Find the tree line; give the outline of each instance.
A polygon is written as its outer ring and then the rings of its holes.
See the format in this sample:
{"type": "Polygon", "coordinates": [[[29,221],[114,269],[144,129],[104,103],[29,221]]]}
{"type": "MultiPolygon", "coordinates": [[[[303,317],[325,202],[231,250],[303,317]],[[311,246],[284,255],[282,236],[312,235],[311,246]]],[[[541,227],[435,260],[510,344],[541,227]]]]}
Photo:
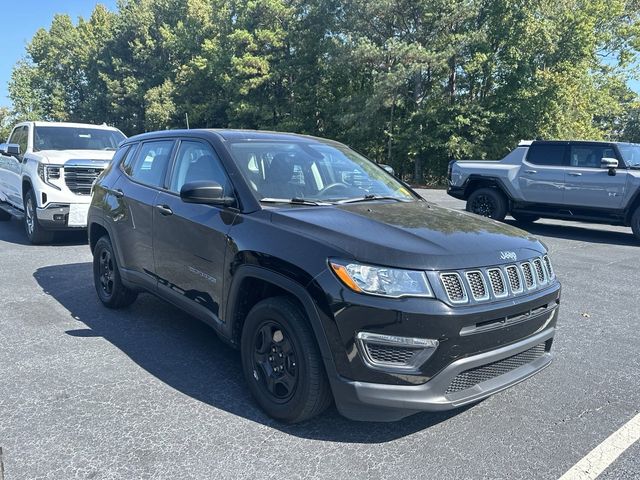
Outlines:
{"type": "Polygon", "coordinates": [[[342,141],[378,161],[392,165],[401,175],[418,183],[441,182],[450,158],[500,158],[524,138],[640,139],[638,96],[626,85],[633,75],[640,38],[640,1],[629,0],[120,0],[115,13],[98,4],[89,18],[75,21],[65,15],[56,15],[49,29],[41,28],[27,45],[25,57],[15,65],[9,87],[12,111],[0,111],[0,124],[29,118],[113,124],[129,135],[151,130],[184,127],[186,114],[192,127],[230,127],[280,130],[322,136],[342,141]]]}

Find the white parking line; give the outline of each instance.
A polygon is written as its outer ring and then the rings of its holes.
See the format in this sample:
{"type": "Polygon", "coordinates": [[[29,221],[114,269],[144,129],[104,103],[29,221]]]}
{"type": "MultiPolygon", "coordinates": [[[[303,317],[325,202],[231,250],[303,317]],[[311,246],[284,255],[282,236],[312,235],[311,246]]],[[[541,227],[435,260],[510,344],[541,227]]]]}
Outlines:
{"type": "Polygon", "coordinates": [[[627,449],[640,438],[640,412],[628,422],[601,443],[563,475],[559,480],[592,480],[596,478],[610,465],[627,449]]]}

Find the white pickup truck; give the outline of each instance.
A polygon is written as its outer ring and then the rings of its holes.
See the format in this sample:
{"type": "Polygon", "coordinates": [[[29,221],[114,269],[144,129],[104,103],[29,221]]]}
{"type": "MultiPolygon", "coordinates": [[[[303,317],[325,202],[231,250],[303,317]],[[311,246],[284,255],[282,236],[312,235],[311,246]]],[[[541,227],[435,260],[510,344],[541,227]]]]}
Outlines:
{"type": "Polygon", "coordinates": [[[23,122],[14,127],[7,143],[0,145],[0,221],[7,221],[13,216],[24,219],[25,230],[30,241],[35,244],[50,242],[55,231],[86,228],[87,211],[91,200],[91,190],[93,183],[111,160],[117,147],[127,137],[117,129],[103,125],[45,122],[23,122]]]}

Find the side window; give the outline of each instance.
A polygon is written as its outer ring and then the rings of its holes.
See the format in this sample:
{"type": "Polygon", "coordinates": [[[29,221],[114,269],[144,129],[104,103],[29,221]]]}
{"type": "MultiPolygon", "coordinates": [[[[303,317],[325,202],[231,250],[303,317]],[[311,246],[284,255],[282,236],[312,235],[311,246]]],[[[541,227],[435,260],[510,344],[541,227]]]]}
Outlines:
{"type": "Polygon", "coordinates": [[[128,151],[126,156],[122,162],[121,167],[124,172],[131,177],[133,162],[135,158],[135,154],[138,148],[139,144],[137,143],[131,145],[128,151]]]}
{"type": "Polygon", "coordinates": [[[15,129],[12,134],[10,138],[9,143],[17,144],[20,145],[20,155],[22,156],[26,152],[28,144],[28,127],[23,126],[15,129]]]}
{"type": "Polygon", "coordinates": [[[538,165],[559,166],[564,165],[564,161],[566,146],[561,144],[534,144],[530,147],[526,158],[527,162],[538,165]]]}
{"type": "Polygon", "coordinates": [[[602,158],[608,157],[611,158],[616,158],[615,152],[610,146],[588,145],[575,145],[571,147],[570,164],[572,166],[582,168],[600,168],[602,158]]]}
{"type": "Polygon", "coordinates": [[[143,143],[138,152],[131,166],[129,175],[135,180],[148,185],[159,187],[163,186],[166,171],[174,144],[174,140],[162,140],[143,143]]]}
{"type": "Polygon", "coordinates": [[[225,195],[230,195],[230,183],[222,165],[218,157],[212,148],[200,142],[192,141],[182,141],[179,147],[170,182],[170,190],[178,194],[184,184],[195,181],[213,181],[218,183],[223,186],[225,195]]]}

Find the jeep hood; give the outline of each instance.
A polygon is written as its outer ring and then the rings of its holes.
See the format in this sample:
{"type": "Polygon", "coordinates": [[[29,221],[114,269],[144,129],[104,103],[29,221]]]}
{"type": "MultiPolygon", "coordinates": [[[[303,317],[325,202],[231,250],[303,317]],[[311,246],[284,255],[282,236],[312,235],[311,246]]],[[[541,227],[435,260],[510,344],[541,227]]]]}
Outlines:
{"type": "Polygon", "coordinates": [[[462,211],[444,208],[422,201],[408,203],[368,202],[335,206],[301,207],[295,206],[272,209],[271,213],[272,223],[330,245],[344,251],[346,256],[364,263],[379,264],[404,268],[441,270],[488,266],[512,262],[514,253],[518,261],[545,253],[544,246],[526,232],[508,225],[462,211]]]}
{"type": "Polygon", "coordinates": [[[116,151],[98,150],[41,150],[43,151],[34,152],[35,155],[41,158],[44,163],[60,165],[69,160],[88,160],[110,162],[115,152],[116,151]]]}

